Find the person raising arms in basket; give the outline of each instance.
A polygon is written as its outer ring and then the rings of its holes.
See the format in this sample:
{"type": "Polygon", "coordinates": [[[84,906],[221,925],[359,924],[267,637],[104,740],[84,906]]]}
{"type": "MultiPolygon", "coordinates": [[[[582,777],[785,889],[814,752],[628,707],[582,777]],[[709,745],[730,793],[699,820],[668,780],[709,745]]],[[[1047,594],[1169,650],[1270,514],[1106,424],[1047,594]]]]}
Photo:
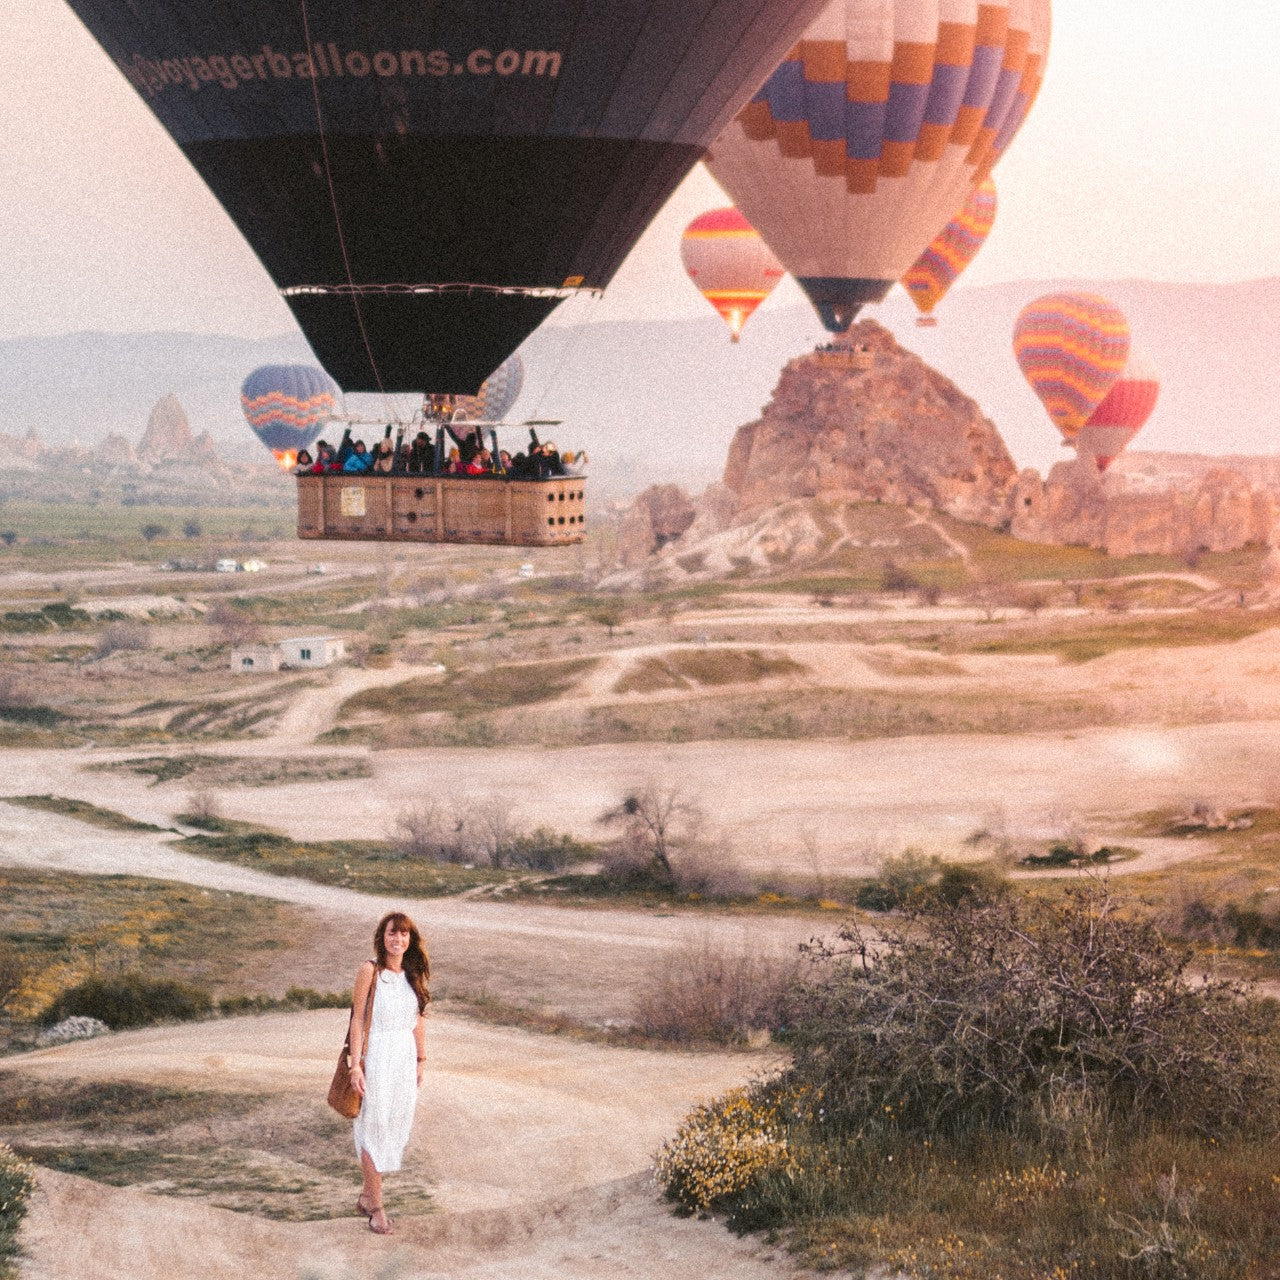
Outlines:
{"type": "Polygon", "coordinates": [[[368,1217],[371,1231],[388,1235],[394,1228],[383,1207],[382,1175],[400,1170],[403,1151],[411,1132],[417,1096],[425,1067],[425,1015],[428,1002],[429,958],[416,925],[404,912],[391,912],[380,920],[374,935],[375,959],[364,963],[356,975],[350,1045],[350,1085],[361,1098],[360,1110],[354,1121],[354,1143],[363,1174],[363,1186],[356,1209],[368,1217]],[[367,1045],[363,1042],[365,1025],[369,1027],[367,1045]],[[366,1007],[372,1001],[371,1016],[366,1007]]]}

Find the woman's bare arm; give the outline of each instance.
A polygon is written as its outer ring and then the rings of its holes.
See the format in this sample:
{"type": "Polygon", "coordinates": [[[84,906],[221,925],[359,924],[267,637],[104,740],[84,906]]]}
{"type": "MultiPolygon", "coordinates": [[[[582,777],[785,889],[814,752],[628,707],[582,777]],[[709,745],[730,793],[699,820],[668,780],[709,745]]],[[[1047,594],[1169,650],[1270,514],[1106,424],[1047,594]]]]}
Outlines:
{"type": "Polygon", "coordinates": [[[371,998],[374,975],[377,966],[367,961],[359,969],[355,980],[353,998],[353,1012],[350,1030],[350,1054],[352,1082],[359,1093],[363,1095],[363,1073],[360,1065],[364,1038],[364,1023],[367,1010],[367,1002],[371,998]]]}

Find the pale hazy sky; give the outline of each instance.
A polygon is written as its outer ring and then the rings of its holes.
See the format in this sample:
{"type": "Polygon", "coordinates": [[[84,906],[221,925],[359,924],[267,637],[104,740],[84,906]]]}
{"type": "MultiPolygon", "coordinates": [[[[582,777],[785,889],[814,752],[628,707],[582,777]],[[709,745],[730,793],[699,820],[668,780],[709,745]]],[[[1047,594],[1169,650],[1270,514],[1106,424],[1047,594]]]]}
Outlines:
{"type": "MultiPolygon", "coordinates": [[[[1280,7],[1275,0],[1232,0],[1213,6],[1188,0],[1055,0],[1048,77],[1033,114],[996,172],[1001,204],[997,225],[964,281],[976,284],[1024,278],[1082,277],[1228,281],[1280,275],[1280,93],[1280,7]]],[[[90,329],[121,331],[170,329],[266,335],[292,328],[291,316],[256,260],[174,145],[61,0],[1,0],[0,16],[0,233],[6,286],[0,293],[0,337],[90,329]]],[[[709,315],[678,265],[678,233],[695,214],[726,200],[701,168],[693,173],[627,260],[603,304],[572,303],[559,310],[565,320],[589,306],[597,317],[709,315]]],[[[788,281],[770,304],[794,303],[800,295],[788,281]]]]}

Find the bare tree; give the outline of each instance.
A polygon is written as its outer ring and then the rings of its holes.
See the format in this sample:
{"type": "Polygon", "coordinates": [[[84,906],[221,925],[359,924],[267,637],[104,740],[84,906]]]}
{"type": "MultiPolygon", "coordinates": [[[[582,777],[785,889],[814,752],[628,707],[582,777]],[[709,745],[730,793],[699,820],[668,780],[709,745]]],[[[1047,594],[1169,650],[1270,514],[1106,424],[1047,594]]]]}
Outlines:
{"type": "Polygon", "coordinates": [[[435,861],[448,861],[447,852],[451,847],[448,829],[450,825],[439,802],[432,799],[425,799],[400,810],[396,815],[391,836],[392,844],[402,856],[435,861]]]}
{"type": "Polygon", "coordinates": [[[263,631],[260,623],[254,617],[221,600],[207,614],[206,620],[220,643],[238,647],[262,642],[263,631]]]}
{"type": "Polygon", "coordinates": [[[671,857],[674,847],[686,837],[689,826],[699,824],[703,816],[700,807],[688,798],[679,785],[649,781],[624,797],[618,806],[605,812],[597,821],[621,829],[624,839],[647,853],[651,861],[656,862],[667,880],[673,883],[676,879],[671,857]]]}

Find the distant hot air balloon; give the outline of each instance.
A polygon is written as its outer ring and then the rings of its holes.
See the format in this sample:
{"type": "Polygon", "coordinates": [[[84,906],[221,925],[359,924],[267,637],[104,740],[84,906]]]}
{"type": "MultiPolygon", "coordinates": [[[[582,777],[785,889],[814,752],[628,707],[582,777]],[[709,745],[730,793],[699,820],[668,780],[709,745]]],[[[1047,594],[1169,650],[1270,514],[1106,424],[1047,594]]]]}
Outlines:
{"type": "Polygon", "coordinates": [[[917,321],[917,325],[928,326],[937,324],[931,312],[982,246],[994,222],[997,205],[996,187],[988,177],[971,192],[962,208],[911,267],[903,278],[904,285],[921,314],[917,321]]]}
{"type": "Polygon", "coordinates": [[[1159,376],[1155,369],[1141,354],[1131,351],[1123,371],[1076,437],[1076,446],[1079,457],[1092,457],[1099,471],[1103,473],[1124,450],[1153,412],[1159,393],[1159,376]]]}
{"type": "Polygon", "coordinates": [[[681,259],[695,285],[728,325],[733,342],[738,343],[744,324],[785,274],[782,266],[757,232],[738,210],[730,206],[709,211],[694,219],[684,231],[681,242],[681,259]]]}
{"type": "Polygon", "coordinates": [[[241,397],[243,413],[249,425],[264,445],[271,450],[282,468],[287,469],[295,464],[298,451],[309,446],[337,411],[338,388],[323,370],[311,366],[291,365],[270,365],[257,368],[242,384],[241,397]]]}
{"type": "Polygon", "coordinates": [[[1119,308],[1101,296],[1088,293],[1057,293],[1043,296],[1024,307],[1015,324],[1013,339],[1014,352],[1021,370],[1068,444],[1074,443],[1079,432],[1118,379],[1128,358],[1130,339],[1128,323],[1119,308]]]}
{"type": "Polygon", "coordinates": [[[548,0],[487,0],[483,3],[382,0],[67,0],[182,150],[252,245],[326,369],[346,391],[476,394],[482,382],[567,295],[603,288],[667,197],[821,8],[822,0],[628,0],[624,3],[548,0]]]}
{"type": "Polygon", "coordinates": [[[801,285],[830,332],[845,332],[864,303],[880,301],[943,228],[1009,145],[1039,88],[1049,48],[1050,0],[832,0],[753,100],[716,141],[705,159],[713,175],[801,285]]]}
{"type": "Polygon", "coordinates": [[[461,417],[470,420],[501,421],[516,402],[522,389],[524,377],[524,366],[519,354],[514,354],[505,361],[485,380],[476,396],[457,397],[455,407],[461,417]]]}

